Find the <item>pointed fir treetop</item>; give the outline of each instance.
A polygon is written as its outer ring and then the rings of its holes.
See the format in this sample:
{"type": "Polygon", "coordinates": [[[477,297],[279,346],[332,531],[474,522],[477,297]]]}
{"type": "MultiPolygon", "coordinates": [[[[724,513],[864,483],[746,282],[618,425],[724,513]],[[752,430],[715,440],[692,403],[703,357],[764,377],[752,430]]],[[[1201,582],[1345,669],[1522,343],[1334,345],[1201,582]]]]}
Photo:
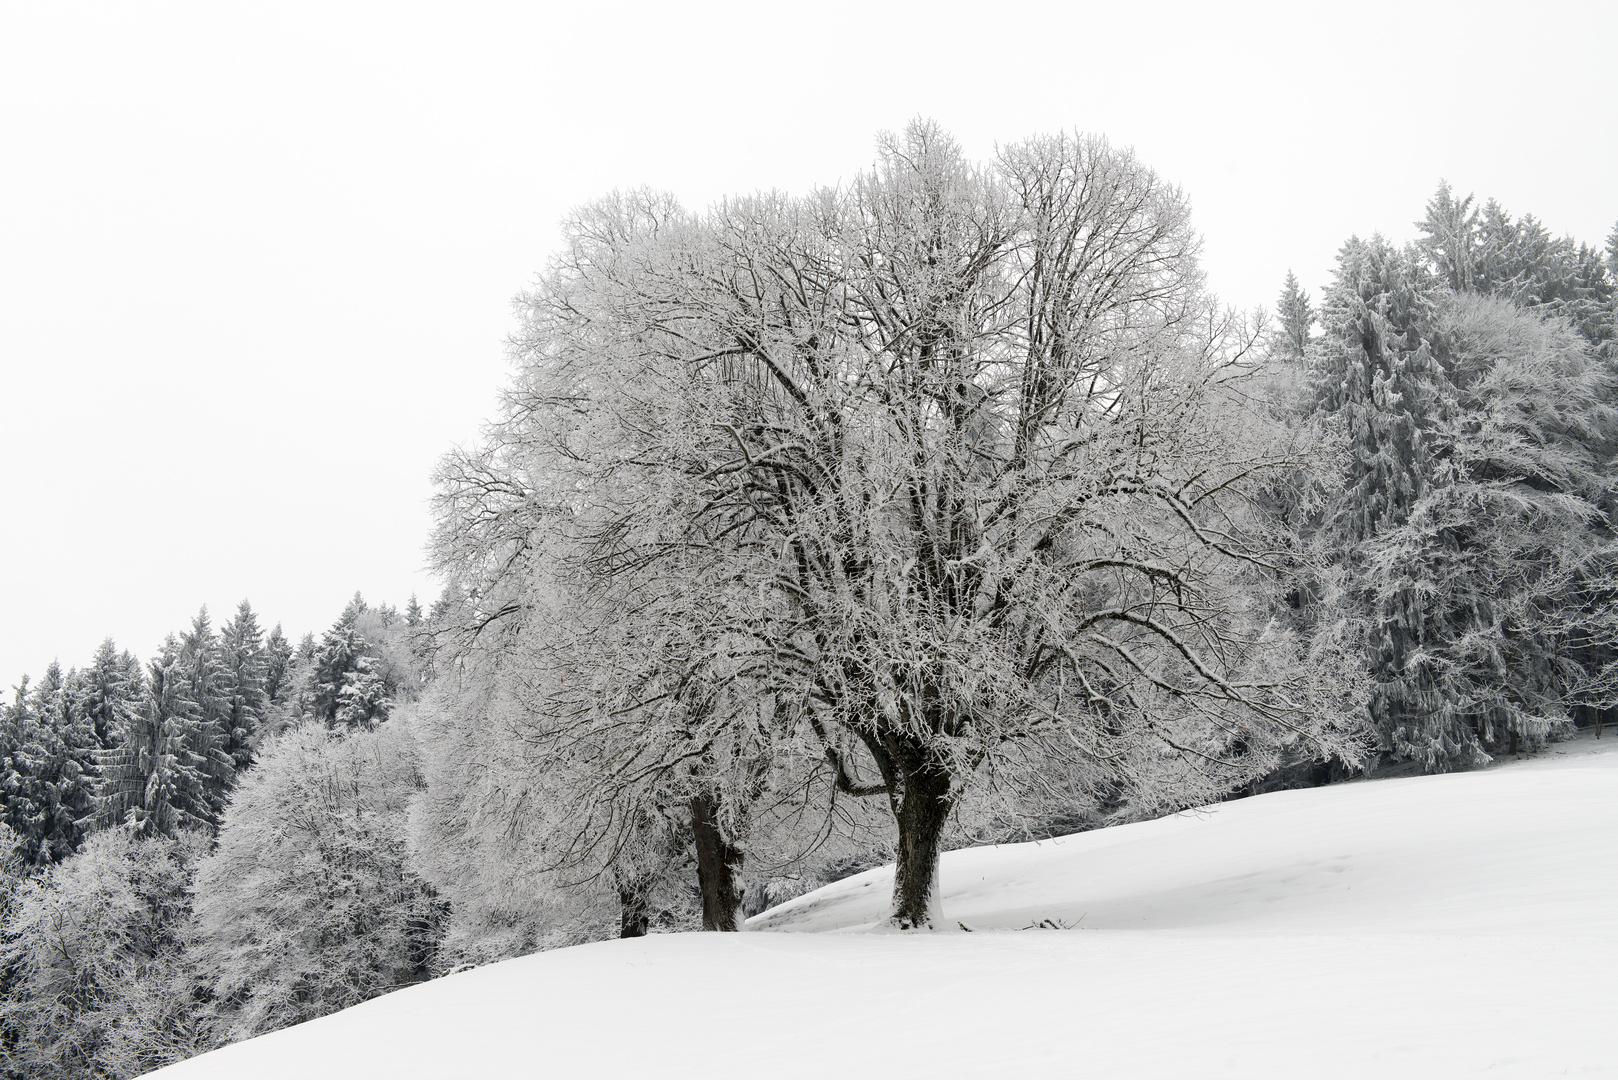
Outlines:
{"type": "Polygon", "coordinates": [[[271,659],[264,646],[263,635],[248,601],[244,599],[238,607],[235,617],[224,625],[221,633],[220,650],[222,656],[224,693],[226,705],[223,721],[226,738],[225,751],[231,758],[237,773],[252,763],[250,744],[263,719],[268,706],[266,682],[271,659]]]}
{"type": "Polygon", "coordinates": [[[1343,505],[1343,540],[1354,544],[1401,520],[1425,488],[1431,471],[1426,433],[1437,419],[1435,404],[1441,393],[1442,371],[1434,353],[1435,284],[1414,249],[1399,250],[1378,234],[1368,242],[1353,238],[1342,248],[1333,285],[1327,290],[1323,310],[1327,336],[1326,361],[1318,372],[1316,410],[1329,413],[1342,412],[1349,423],[1352,456],[1348,495],[1343,505]]]}
{"type": "Polygon", "coordinates": [[[286,674],[293,655],[293,651],[283,632],[281,624],[277,623],[266,639],[264,649],[266,660],[264,687],[267,700],[273,703],[282,701],[286,694],[286,674]]]}
{"type": "Polygon", "coordinates": [[[1300,286],[1293,272],[1289,269],[1276,307],[1284,342],[1290,354],[1302,358],[1309,342],[1310,329],[1317,318],[1307,294],[1300,286]]]}
{"type": "Polygon", "coordinates": [[[1474,197],[1470,194],[1463,199],[1456,199],[1447,181],[1441,180],[1437,190],[1427,204],[1425,217],[1415,225],[1424,237],[1417,244],[1434,263],[1439,273],[1453,290],[1464,291],[1474,287],[1477,253],[1479,212],[1473,206],[1474,197]]]}
{"type": "Polygon", "coordinates": [[[353,596],[343,610],[338,621],[338,625],[354,626],[361,615],[368,611],[368,606],[357,589],[353,596]]]}
{"type": "Polygon", "coordinates": [[[263,632],[247,599],[243,599],[238,606],[235,616],[221,627],[221,638],[231,647],[256,649],[262,646],[263,632]]]}
{"type": "Polygon", "coordinates": [[[84,675],[82,694],[83,711],[93,726],[99,747],[109,748],[139,705],[143,685],[138,674],[132,680],[130,672],[132,657],[127,653],[120,655],[111,636],[103,640],[84,675]]]}

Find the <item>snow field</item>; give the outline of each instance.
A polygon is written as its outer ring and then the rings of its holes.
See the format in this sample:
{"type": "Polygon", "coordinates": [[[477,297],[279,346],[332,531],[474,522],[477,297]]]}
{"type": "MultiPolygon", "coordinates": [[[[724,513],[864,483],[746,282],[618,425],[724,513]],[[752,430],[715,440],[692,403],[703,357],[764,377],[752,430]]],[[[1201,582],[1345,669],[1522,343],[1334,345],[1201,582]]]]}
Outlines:
{"type": "Polygon", "coordinates": [[[877,869],[758,915],[749,928],[797,932],[669,935],[583,946],[513,960],[392,994],[331,1016],[204,1055],[158,1073],[164,1080],[356,1077],[1295,1077],[1598,1076],[1618,1073],[1618,742],[1579,740],[1535,760],[1469,774],[1369,782],[1263,796],[1181,815],[1047,842],[950,852],[943,861],[944,913],[977,933],[868,934],[885,912],[890,871],[877,869]]]}

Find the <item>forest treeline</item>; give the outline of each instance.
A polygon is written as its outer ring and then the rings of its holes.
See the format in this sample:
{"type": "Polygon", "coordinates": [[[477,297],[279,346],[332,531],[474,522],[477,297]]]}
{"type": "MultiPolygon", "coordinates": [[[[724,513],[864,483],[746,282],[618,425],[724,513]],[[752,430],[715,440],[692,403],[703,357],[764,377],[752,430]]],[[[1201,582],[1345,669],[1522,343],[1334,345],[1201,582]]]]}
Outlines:
{"type": "Polygon", "coordinates": [[[665,929],[736,930],[748,914],[863,868],[894,860],[893,925],[941,928],[936,860],[948,846],[1058,835],[1237,796],[1397,770],[1469,769],[1603,722],[1618,703],[1618,307],[1618,227],[1599,250],[1440,185],[1408,246],[1351,237],[1318,295],[1287,275],[1274,313],[1230,312],[1205,290],[1185,195],[1104,139],[1034,138],[977,165],[933,125],[883,139],[875,167],[844,189],[732,199],[698,215],[653,192],[618,193],[576,212],[563,251],[519,305],[514,378],[483,441],[443,460],[430,551],[447,588],[430,612],[350,603],[330,630],[292,645],[244,604],[215,631],[205,611],[144,667],[108,640],[86,666],[22,681],[4,715],[0,1045],[7,1077],[125,1077],[461,967],[564,944],[665,929]]]}

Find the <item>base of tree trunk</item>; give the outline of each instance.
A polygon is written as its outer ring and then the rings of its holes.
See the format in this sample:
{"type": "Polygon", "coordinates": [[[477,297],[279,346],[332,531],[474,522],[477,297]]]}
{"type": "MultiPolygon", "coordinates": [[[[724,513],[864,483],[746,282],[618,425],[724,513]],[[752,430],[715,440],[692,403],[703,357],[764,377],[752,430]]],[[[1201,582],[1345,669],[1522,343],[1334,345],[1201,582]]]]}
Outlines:
{"type": "Polygon", "coordinates": [[[938,868],[943,831],[952,808],[951,778],[947,771],[930,765],[924,765],[905,774],[903,790],[896,807],[899,840],[890,925],[903,930],[937,929],[944,925],[939,896],[938,868]]]}
{"type": "Polygon", "coordinates": [[[691,799],[692,827],[703,916],[703,930],[708,931],[733,932],[742,929],[741,898],[737,877],[745,854],[725,837],[719,825],[719,802],[715,796],[699,795],[691,799]]]}
{"type": "Polygon", "coordinates": [[[620,881],[618,888],[621,910],[620,938],[633,938],[647,935],[650,923],[649,882],[636,880],[627,882],[620,881]]]}

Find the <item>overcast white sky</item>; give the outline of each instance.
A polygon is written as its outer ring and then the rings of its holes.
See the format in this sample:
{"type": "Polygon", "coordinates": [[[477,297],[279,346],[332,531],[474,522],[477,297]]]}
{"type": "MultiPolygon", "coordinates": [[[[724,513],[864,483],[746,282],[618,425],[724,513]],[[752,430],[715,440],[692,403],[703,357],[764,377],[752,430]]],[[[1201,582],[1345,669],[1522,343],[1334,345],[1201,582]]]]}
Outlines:
{"type": "Polygon", "coordinates": [[[356,588],[376,603],[437,594],[423,568],[430,469],[447,446],[474,438],[504,377],[510,298],[546,263],[563,213],[611,188],[651,184],[699,207],[730,192],[836,183],[870,163],[875,132],[931,115],[981,159],[999,142],[1065,128],[1106,133],[1191,194],[1214,288],[1241,306],[1271,303],[1289,266],[1318,291],[1344,238],[1379,230],[1405,240],[1440,177],[1597,244],[1618,220],[1617,4],[1341,4],[1319,16],[1298,5],[824,3],[607,5],[0,2],[0,669],[0,688],[51,660],[82,665],[107,633],[145,659],[204,602],[219,620],[243,597],[294,636],[329,625],[356,588]]]}

